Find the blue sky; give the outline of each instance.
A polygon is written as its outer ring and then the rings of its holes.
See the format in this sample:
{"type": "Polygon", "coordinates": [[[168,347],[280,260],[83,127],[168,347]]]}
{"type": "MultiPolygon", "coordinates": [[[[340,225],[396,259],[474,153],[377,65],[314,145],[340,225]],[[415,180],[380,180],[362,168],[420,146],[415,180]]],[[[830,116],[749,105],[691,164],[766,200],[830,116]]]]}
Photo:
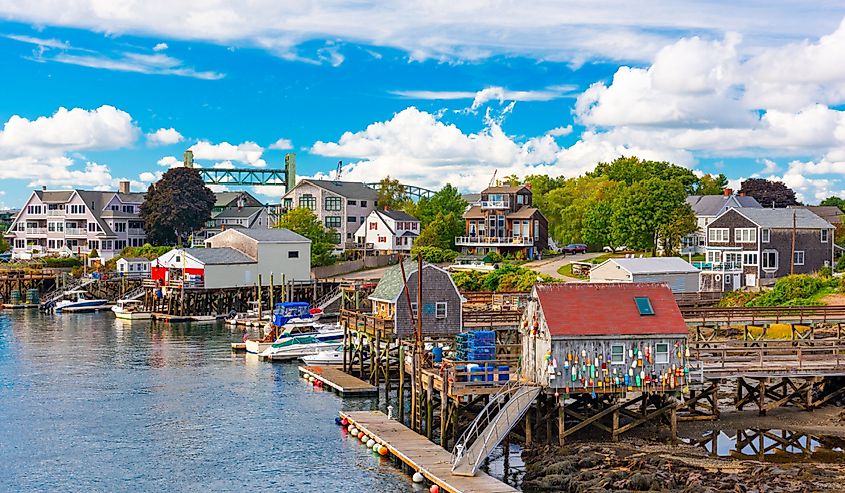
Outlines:
{"type": "MultiPolygon", "coordinates": [[[[454,4],[435,2],[324,2],[309,4],[254,0],[247,11],[236,1],[111,2],[104,0],[0,2],[0,55],[5,76],[0,81],[0,202],[9,208],[20,204],[34,187],[113,188],[119,179],[130,179],[140,191],[192,148],[202,167],[279,167],[285,152],[296,152],[299,175],[329,175],[342,159],[344,178],[374,181],[388,174],[411,184],[436,188],[448,181],[467,191],[481,189],[493,175],[541,173],[575,176],[621,154],[669,160],[701,172],[724,172],[735,182],[753,175],[783,180],[810,203],[845,190],[845,63],[845,6],[838,2],[818,2],[811,8],[795,8],[784,2],[712,2],[706,6],[680,1],[672,4],[619,2],[495,4],[471,1],[454,4]]],[[[253,189],[265,201],[278,201],[279,188],[253,189]]]]}

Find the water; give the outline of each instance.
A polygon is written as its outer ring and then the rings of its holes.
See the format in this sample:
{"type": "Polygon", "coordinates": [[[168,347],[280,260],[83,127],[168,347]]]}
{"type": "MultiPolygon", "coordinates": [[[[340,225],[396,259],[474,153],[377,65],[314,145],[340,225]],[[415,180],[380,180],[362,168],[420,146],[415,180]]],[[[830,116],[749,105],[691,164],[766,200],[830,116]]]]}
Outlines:
{"type": "Polygon", "coordinates": [[[222,325],[174,326],[118,322],[109,314],[50,315],[28,310],[0,312],[0,491],[339,491],[415,491],[408,478],[386,459],[374,455],[355,440],[345,438],[333,421],[339,409],[371,409],[377,405],[373,399],[342,400],[332,393],[316,390],[298,377],[295,365],[270,364],[230,352],[229,342],[239,337],[222,325]]]}
{"type": "Polygon", "coordinates": [[[845,463],[845,438],[821,435],[780,429],[741,429],[739,430],[712,430],[707,432],[700,438],[686,439],[687,443],[701,447],[713,456],[743,459],[754,459],[767,462],[802,462],[825,463],[845,463]]]}

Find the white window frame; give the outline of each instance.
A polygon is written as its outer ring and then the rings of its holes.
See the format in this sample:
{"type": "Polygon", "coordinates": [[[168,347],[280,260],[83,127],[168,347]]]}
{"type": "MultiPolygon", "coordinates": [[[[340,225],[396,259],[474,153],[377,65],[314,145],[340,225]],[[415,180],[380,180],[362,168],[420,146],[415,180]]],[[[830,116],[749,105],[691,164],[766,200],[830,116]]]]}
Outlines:
{"type": "Polygon", "coordinates": [[[779,254],[777,250],[772,249],[762,250],[760,261],[760,265],[762,270],[772,272],[776,271],[779,267],[779,254]],[[768,254],[774,254],[774,260],[775,258],[774,266],[765,266],[765,259],[768,254]]]}
{"type": "Polygon", "coordinates": [[[822,229],[821,232],[821,242],[824,243],[828,243],[830,234],[828,229],[822,229]]]}
{"type": "Polygon", "coordinates": [[[735,243],[756,243],[757,237],[756,232],[756,228],[735,228],[735,243]]]}
{"type": "Polygon", "coordinates": [[[411,306],[412,316],[415,320],[416,319],[418,315],[418,307],[416,302],[411,302],[411,306]]]}
{"type": "Polygon", "coordinates": [[[770,241],[771,232],[769,228],[765,228],[761,229],[761,242],[764,243],[769,243],[770,241]]]}
{"type": "Polygon", "coordinates": [[[803,266],[805,262],[805,251],[801,250],[795,250],[793,254],[793,264],[797,266],[803,266]]]}
{"type": "Polygon", "coordinates": [[[759,257],[758,252],[743,252],[743,262],[742,262],[744,266],[757,266],[759,263],[759,257]]]}
{"type": "Polygon", "coordinates": [[[622,344],[611,344],[610,361],[611,365],[625,365],[626,363],[625,346],[622,344]],[[617,348],[621,348],[621,359],[615,359],[618,355],[613,351],[617,348]]]}
{"type": "Polygon", "coordinates": [[[655,346],[655,353],[654,360],[655,364],[669,364],[669,357],[670,345],[667,343],[657,343],[655,346]],[[661,346],[665,346],[665,351],[660,351],[658,348],[661,346]]]}
{"type": "Polygon", "coordinates": [[[708,241],[711,243],[726,243],[730,242],[730,228],[708,228],[708,241]]]}
{"type": "Polygon", "coordinates": [[[436,302],[435,309],[435,319],[446,319],[448,315],[448,306],[447,302],[436,302]],[[442,307],[442,315],[440,311],[442,307]]]}
{"type": "Polygon", "coordinates": [[[722,259],[722,252],[718,250],[712,250],[706,252],[706,262],[716,264],[721,263],[722,259]]]}

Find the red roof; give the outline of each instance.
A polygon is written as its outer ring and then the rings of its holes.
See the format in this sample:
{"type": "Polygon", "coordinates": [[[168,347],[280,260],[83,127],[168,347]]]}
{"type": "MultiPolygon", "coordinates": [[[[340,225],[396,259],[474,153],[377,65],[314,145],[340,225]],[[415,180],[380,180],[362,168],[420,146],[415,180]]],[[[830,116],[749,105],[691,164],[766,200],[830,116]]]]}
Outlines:
{"type": "Polygon", "coordinates": [[[667,334],[687,335],[688,329],[671,290],[667,285],[654,283],[569,283],[565,284],[537,284],[535,288],[547,325],[552,336],[631,335],[667,334]],[[646,297],[650,300],[654,315],[641,315],[635,301],[635,297],[646,297]]]}

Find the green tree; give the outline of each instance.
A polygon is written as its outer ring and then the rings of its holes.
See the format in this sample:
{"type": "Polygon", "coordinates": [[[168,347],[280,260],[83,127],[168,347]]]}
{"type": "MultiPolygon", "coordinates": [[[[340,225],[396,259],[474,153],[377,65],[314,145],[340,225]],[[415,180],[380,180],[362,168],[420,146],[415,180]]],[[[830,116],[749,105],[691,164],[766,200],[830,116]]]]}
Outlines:
{"type": "Polygon", "coordinates": [[[532,199],[533,205],[539,209],[546,216],[547,201],[546,197],[549,192],[557,188],[562,187],[566,180],[564,177],[554,178],[547,175],[529,175],[524,180],[524,184],[528,186],[532,192],[532,199]]]}
{"type": "Polygon", "coordinates": [[[845,213],[845,201],[841,198],[835,196],[831,196],[821,201],[820,206],[833,206],[837,207],[845,213]]]}
{"type": "Polygon", "coordinates": [[[155,244],[181,244],[182,240],[194,229],[201,229],[210,218],[215,199],[214,193],[203,182],[197,169],[179,167],[168,170],[159,181],[150,185],[140,210],[140,216],[144,221],[148,240],[155,244]]]}
{"type": "Polygon", "coordinates": [[[297,233],[311,240],[311,262],[312,266],[320,266],[333,264],[335,260],[331,253],[334,247],[335,230],[326,230],[315,214],[309,208],[295,208],[290,210],[283,215],[275,226],[278,228],[285,228],[297,233]]]}
{"type": "Polygon", "coordinates": [[[698,179],[695,191],[695,195],[722,195],[728,184],[728,180],[726,176],[720,173],[719,175],[709,174],[705,175],[698,179]]]}
{"type": "Polygon", "coordinates": [[[589,205],[585,211],[582,223],[582,238],[584,243],[596,247],[610,246],[614,248],[623,245],[614,240],[612,224],[613,224],[613,205],[611,200],[598,200],[589,205]]]}
{"type": "Polygon", "coordinates": [[[425,246],[435,247],[443,249],[455,249],[455,237],[464,235],[465,229],[465,224],[462,216],[454,212],[444,213],[439,211],[434,219],[426,226],[422,230],[418,238],[414,241],[414,245],[422,247],[425,246]]]}
{"type": "Polygon", "coordinates": [[[446,184],[442,189],[432,195],[430,198],[426,197],[421,198],[416,204],[412,203],[408,204],[405,209],[408,213],[420,220],[422,229],[433,221],[439,212],[446,214],[454,213],[461,217],[466,209],[467,203],[462,197],[458,189],[454,187],[450,184],[446,184]]]}
{"type": "Polygon", "coordinates": [[[4,237],[0,236],[0,253],[6,252],[11,249],[11,245],[9,243],[4,237]]]}
{"type": "Polygon", "coordinates": [[[691,170],[665,161],[642,160],[636,157],[626,157],[622,156],[609,163],[598,163],[594,171],[588,174],[595,176],[604,176],[611,180],[631,185],[635,183],[653,178],[657,178],[667,181],[678,181],[683,187],[686,193],[693,193],[699,180],[691,170]]]}
{"type": "Polygon", "coordinates": [[[614,195],[619,185],[603,176],[582,176],[564,180],[558,188],[553,189],[546,194],[545,207],[541,211],[548,220],[550,233],[555,240],[561,244],[584,242],[583,233],[583,222],[586,210],[597,201],[604,200],[614,195]]]}
{"type": "Polygon", "coordinates": [[[667,225],[674,222],[677,214],[687,214],[688,206],[684,209],[687,192],[682,182],[675,180],[668,181],[658,178],[652,178],[636,182],[626,188],[612,203],[612,238],[618,244],[625,244],[630,247],[643,250],[650,250],[656,254],[657,241],[664,232],[682,236],[695,231],[695,223],[690,224],[685,220],[680,221],[670,232],[667,225]]]}
{"type": "Polygon", "coordinates": [[[406,192],[405,186],[401,184],[398,179],[392,179],[388,176],[379,181],[377,204],[378,208],[385,209],[401,210],[409,202],[409,198],[406,192]]]}
{"type": "Polygon", "coordinates": [[[796,198],[795,192],[780,181],[772,181],[760,178],[750,178],[742,182],[740,192],[745,194],[754,198],[764,207],[770,207],[783,208],[792,205],[798,205],[799,203],[796,198]]]}

